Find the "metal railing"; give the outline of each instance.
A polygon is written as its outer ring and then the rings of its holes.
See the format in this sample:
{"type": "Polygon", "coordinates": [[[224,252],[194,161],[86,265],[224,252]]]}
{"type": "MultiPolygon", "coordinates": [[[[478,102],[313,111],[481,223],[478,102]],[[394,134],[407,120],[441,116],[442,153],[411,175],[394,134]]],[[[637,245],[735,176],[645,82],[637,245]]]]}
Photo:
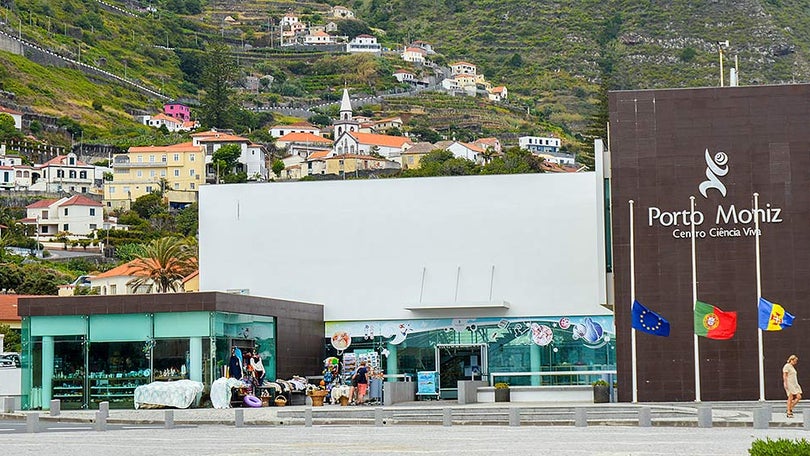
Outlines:
{"type": "Polygon", "coordinates": [[[603,379],[608,378],[609,383],[612,383],[612,379],[616,376],[617,370],[609,370],[602,369],[598,370],[577,370],[555,371],[519,372],[491,372],[489,375],[490,385],[495,385],[495,378],[512,377],[541,377],[540,386],[560,385],[560,383],[554,382],[543,382],[541,378],[546,377],[553,378],[563,376],[576,377],[576,381],[567,381],[562,385],[590,385],[593,380],[589,377],[597,377],[597,379],[603,379]]]}

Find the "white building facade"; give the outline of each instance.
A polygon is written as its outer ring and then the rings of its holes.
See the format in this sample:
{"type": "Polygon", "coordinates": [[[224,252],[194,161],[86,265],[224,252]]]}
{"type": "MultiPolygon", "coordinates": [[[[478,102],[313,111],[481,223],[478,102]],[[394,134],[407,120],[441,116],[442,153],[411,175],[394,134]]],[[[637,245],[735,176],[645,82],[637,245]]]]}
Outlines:
{"type": "MultiPolygon", "coordinates": [[[[533,372],[568,369],[577,364],[598,372],[615,370],[615,345],[611,313],[602,306],[607,300],[604,224],[603,181],[600,173],[483,176],[314,182],[248,188],[244,186],[213,186],[200,189],[200,266],[201,290],[248,289],[250,294],[325,303],[325,340],[352,341],[347,353],[358,350],[374,353],[386,374],[414,374],[419,370],[441,371],[441,396],[454,394],[455,380],[496,372],[533,372]],[[320,242],[260,244],[248,250],[235,250],[220,240],[223,231],[242,239],[260,238],[273,220],[280,220],[301,239],[316,239],[320,242]],[[327,250],[338,250],[346,254],[324,257],[327,250]],[[324,238],[325,225],[336,234],[324,238]],[[558,194],[568,195],[565,199],[541,197],[558,194]],[[244,214],[240,217],[221,217],[221,213],[244,214]]],[[[497,379],[514,384],[539,385],[549,380],[541,375],[497,379]]],[[[574,375],[570,381],[590,391],[590,377],[574,375]]]]}

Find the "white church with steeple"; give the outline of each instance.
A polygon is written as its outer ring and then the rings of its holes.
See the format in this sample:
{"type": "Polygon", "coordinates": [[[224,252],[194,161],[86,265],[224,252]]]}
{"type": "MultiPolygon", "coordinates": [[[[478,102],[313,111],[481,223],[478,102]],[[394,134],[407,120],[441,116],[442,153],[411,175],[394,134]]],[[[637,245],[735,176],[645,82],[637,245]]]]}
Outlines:
{"type": "Polygon", "coordinates": [[[331,156],[348,155],[346,154],[368,155],[377,154],[389,160],[400,162],[401,153],[413,145],[409,138],[402,136],[392,136],[360,132],[360,123],[353,118],[351,102],[347,89],[344,89],[340,110],[340,118],[333,122],[334,135],[335,139],[331,156]]]}

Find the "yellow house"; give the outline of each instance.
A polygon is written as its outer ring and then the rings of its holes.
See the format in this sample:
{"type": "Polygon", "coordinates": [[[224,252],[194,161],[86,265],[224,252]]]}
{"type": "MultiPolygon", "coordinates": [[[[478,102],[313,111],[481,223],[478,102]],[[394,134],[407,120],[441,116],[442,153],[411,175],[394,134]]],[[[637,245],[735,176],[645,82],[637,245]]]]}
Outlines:
{"type": "Polygon", "coordinates": [[[197,201],[199,186],[205,184],[205,153],[204,146],[195,146],[190,142],[166,146],[131,147],[127,153],[113,155],[113,181],[104,184],[104,205],[110,209],[120,208],[126,210],[139,197],[163,189],[169,204],[178,208],[197,201]]]}
{"type": "Polygon", "coordinates": [[[199,283],[199,269],[183,279],[182,283],[184,292],[198,292],[200,288],[199,283]]]}
{"type": "Polygon", "coordinates": [[[326,164],[326,174],[336,174],[338,175],[354,173],[358,171],[371,170],[394,169],[399,168],[399,164],[381,157],[377,157],[369,155],[355,154],[343,154],[325,158],[326,164]]]}
{"type": "Polygon", "coordinates": [[[421,142],[414,144],[414,146],[401,153],[401,162],[403,170],[410,169],[418,169],[420,166],[420,162],[423,157],[432,151],[445,149],[452,144],[452,141],[441,141],[435,144],[427,142],[421,142]]]}

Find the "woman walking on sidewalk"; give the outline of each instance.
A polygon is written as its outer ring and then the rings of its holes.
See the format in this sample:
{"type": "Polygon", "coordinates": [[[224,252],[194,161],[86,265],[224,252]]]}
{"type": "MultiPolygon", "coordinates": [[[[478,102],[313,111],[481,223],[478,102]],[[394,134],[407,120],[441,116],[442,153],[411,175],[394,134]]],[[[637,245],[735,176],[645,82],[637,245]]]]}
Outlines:
{"type": "Polygon", "coordinates": [[[793,418],[793,408],[797,405],[801,398],[802,390],[797,379],[797,373],[795,366],[798,362],[798,357],[795,355],[790,355],[782,370],[783,374],[783,383],[787,396],[787,418],[793,418]]]}

